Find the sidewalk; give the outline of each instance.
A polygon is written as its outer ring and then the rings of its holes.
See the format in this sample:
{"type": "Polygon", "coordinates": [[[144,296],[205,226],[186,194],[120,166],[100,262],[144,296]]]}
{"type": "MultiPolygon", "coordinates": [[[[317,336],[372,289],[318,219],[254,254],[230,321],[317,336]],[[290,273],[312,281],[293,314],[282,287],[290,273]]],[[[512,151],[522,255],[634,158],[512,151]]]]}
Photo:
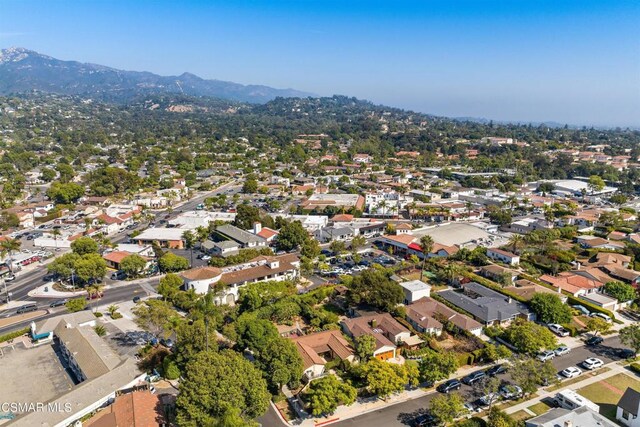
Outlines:
{"type": "MultiPolygon", "coordinates": [[[[321,425],[327,425],[336,422],[356,417],[374,411],[388,408],[396,404],[402,403],[436,393],[435,388],[425,389],[421,388],[417,388],[393,395],[384,400],[375,397],[366,399],[359,399],[353,404],[349,406],[339,406],[337,410],[332,414],[325,417],[314,417],[310,415],[299,423],[295,421],[288,424],[305,427],[313,427],[321,425]]],[[[465,376],[472,372],[489,368],[492,364],[484,365],[466,366],[456,371],[455,377],[460,378],[465,376]]]]}

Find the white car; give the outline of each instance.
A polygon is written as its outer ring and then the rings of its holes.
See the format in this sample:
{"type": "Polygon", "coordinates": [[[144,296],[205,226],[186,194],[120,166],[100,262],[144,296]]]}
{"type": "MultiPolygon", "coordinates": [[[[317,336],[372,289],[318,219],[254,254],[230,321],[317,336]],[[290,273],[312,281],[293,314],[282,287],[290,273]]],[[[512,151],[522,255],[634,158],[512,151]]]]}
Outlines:
{"type": "Polygon", "coordinates": [[[571,378],[576,377],[582,374],[582,370],[581,370],[577,367],[569,367],[561,371],[562,375],[567,378],[571,378]]]}
{"type": "Polygon", "coordinates": [[[567,354],[570,352],[570,348],[569,348],[565,346],[561,346],[554,350],[555,355],[558,356],[562,356],[567,354]]]}
{"type": "Polygon", "coordinates": [[[558,324],[548,324],[548,327],[552,332],[561,337],[569,336],[570,332],[560,325],[558,324]]]}
{"type": "Polygon", "coordinates": [[[604,363],[601,359],[595,358],[589,358],[582,362],[582,364],[585,368],[589,370],[593,370],[601,367],[605,364],[604,363]]]}
{"type": "Polygon", "coordinates": [[[540,353],[539,353],[537,357],[537,359],[543,362],[550,360],[552,360],[555,356],[556,355],[555,352],[551,351],[544,351],[540,353]]]}
{"type": "Polygon", "coordinates": [[[211,256],[209,255],[203,255],[201,259],[206,261],[211,259],[211,256]]]}

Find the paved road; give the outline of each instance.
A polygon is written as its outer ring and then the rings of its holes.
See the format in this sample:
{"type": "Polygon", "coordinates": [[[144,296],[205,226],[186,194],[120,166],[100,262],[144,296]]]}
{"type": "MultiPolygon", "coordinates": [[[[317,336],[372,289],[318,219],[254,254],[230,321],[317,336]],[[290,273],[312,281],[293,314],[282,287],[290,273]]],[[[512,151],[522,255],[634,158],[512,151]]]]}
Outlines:
{"type": "MultiPolygon", "coordinates": [[[[121,284],[116,287],[108,289],[104,291],[104,297],[98,300],[94,300],[87,306],[90,308],[94,305],[110,305],[132,300],[136,296],[144,297],[149,294],[149,286],[144,287],[139,284],[121,284]]],[[[30,300],[35,300],[39,308],[47,310],[47,314],[36,319],[32,319],[37,321],[58,315],[67,311],[64,307],[50,308],[49,304],[57,298],[30,298],[30,300]]],[[[0,334],[2,334],[23,328],[29,325],[32,320],[27,320],[0,329],[0,334]]],[[[1,311],[0,316],[5,317],[9,317],[16,314],[16,309],[1,311]]],[[[159,278],[152,278],[147,282],[152,288],[156,289],[159,282],[159,278]]]]}
{"type": "MultiPolygon", "coordinates": [[[[397,404],[350,419],[331,424],[332,426],[341,427],[386,427],[396,426],[400,427],[411,425],[411,421],[419,414],[424,412],[431,399],[438,394],[434,392],[426,396],[402,403],[397,404]]],[[[572,349],[568,355],[555,358],[551,363],[560,371],[570,366],[575,366],[587,358],[592,357],[598,357],[606,363],[619,359],[615,354],[616,349],[623,348],[618,337],[614,336],[605,340],[602,345],[594,347],[580,347],[572,349]]],[[[280,427],[285,426],[271,408],[263,417],[258,420],[265,427],[280,427]]],[[[477,399],[472,387],[463,386],[460,392],[466,400],[471,401],[477,399]]],[[[508,382],[510,376],[506,374],[500,377],[508,382]]]]}

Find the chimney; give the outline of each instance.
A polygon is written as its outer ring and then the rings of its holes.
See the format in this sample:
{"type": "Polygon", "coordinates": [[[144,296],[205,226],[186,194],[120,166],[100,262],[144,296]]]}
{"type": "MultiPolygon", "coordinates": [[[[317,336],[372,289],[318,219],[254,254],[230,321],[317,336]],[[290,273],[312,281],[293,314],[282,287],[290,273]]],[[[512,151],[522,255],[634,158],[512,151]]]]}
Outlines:
{"type": "Polygon", "coordinates": [[[254,225],[254,234],[258,234],[262,230],[262,226],[260,222],[255,222],[254,225]]]}
{"type": "Polygon", "coordinates": [[[376,319],[372,319],[371,322],[371,328],[376,328],[377,324],[377,320],[376,319]]]}
{"type": "Polygon", "coordinates": [[[571,420],[566,420],[564,423],[564,427],[573,427],[573,424],[571,420]]]}

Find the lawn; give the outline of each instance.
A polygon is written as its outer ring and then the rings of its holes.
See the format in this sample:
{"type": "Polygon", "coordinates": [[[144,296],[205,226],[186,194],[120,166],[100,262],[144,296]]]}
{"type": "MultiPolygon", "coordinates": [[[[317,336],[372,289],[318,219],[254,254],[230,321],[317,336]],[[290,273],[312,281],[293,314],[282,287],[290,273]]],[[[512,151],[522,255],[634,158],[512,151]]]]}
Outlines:
{"type": "Polygon", "coordinates": [[[511,414],[510,413],[511,417],[517,421],[525,420],[533,417],[529,413],[524,410],[520,410],[511,414]]]}
{"type": "Polygon", "coordinates": [[[636,390],[640,390],[640,381],[622,373],[577,390],[577,392],[586,398],[594,402],[600,406],[600,413],[610,419],[615,421],[616,406],[620,398],[626,389],[630,387],[636,390]]]}
{"type": "Polygon", "coordinates": [[[545,413],[552,408],[544,402],[541,401],[533,405],[528,407],[527,409],[533,412],[537,415],[540,415],[545,413]]]}

